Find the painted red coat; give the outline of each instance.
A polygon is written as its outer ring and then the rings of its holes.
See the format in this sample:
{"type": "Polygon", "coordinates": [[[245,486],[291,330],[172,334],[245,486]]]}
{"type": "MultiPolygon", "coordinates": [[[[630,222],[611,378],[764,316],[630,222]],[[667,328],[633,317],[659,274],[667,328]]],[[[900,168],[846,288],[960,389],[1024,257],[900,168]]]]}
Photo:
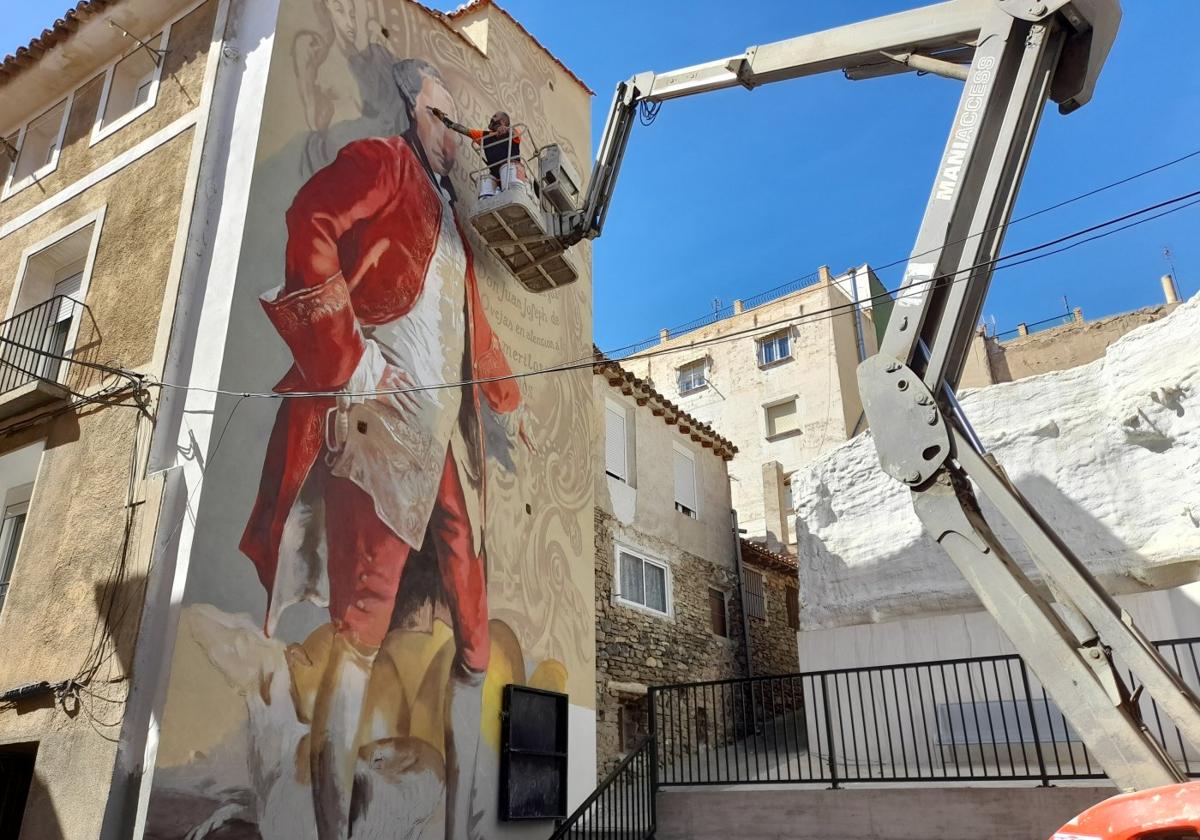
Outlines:
{"type": "MultiPolygon", "coordinates": [[[[361,139],[344,146],[333,163],[318,172],[300,189],[286,215],[288,235],[284,288],[274,300],[262,302],[268,318],[290,349],[295,363],[275,388],[278,393],[336,392],[347,384],[365,350],[360,325],[386,324],[408,313],[421,293],[438,238],[443,204],[428,174],[405,137],[361,139]]],[[[283,400],[267,448],[258,495],[239,546],[253,562],[269,597],[273,591],[284,524],[311,468],[324,451],[327,413],[337,402],[332,394],[283,400]]],[[[511,371],[481,303],[471,253],[466,245],[467,351],[473,378],[485,381],[473,388],[476,407],[481,396],[496,413],[508,413],[519,407],[520,391],[510,375],[511,371]]]]}

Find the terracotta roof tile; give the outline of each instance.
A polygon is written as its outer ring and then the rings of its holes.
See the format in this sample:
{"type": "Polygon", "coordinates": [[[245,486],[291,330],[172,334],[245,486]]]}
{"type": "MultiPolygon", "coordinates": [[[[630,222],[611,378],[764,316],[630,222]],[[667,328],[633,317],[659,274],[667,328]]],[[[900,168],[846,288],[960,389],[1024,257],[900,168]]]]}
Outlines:
{"type": "Polygon", "coordinates": [[[535,37],[513,16],[493,0],[471,0],[446,15],[451,20],[464,16],[489,5],[493,7],[506,17],[553,61],[590,95],[595,95],[588,85],[577,76],[559,59],[535,37]]]}
{"type": "Polygon", "coordinates": [[[740,538],[744,562],[761,567],[769,568],[787,573],[796,573],[798,569],[798,563],[796,557],[790,554],[771,551],[763,544],[743,538],[740,538]]]}
{"type": "Polygon", "coordinates": [[[70,37],[87,19],[120,2],[120,0],[81,0],[74,7],[69,9],[39,36],[32,39],[27,46],[18,47],[14,54],[7,55],[0,64],[0,84],[4,83],[41,59],[44,54],[70,37]]]}
{"type": "Polygon", "coordinates": [[[649,403],[652,413],[663,417],[667,424],[676,426],[679,431],[704,447],[712,449],[714,453],[726,461],[731,460],[738,450],[735,445],[712,428],[686,412],[658,392],[648,380],[643,380],[623,368],[616,362],[607,358],[600,350],[593,345],[594,358],[593,373],[605,377],[610,385],[635,398],[640,405],[649,403]]]}

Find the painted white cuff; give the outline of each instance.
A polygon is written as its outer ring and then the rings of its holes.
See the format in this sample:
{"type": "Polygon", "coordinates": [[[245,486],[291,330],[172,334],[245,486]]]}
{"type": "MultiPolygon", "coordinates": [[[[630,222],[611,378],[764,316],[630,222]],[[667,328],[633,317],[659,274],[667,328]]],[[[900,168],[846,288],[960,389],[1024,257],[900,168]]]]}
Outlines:
{"type": "Polygon", "coordinates": [[[339,408],[345,409],[354,404],[363,402],[370,397],[362,395],[378,390],[378,386],[386,368],[386,362],[376,341],[372,339],[364,339],[364,351],[355,369],[338,398],[339,408]]]}

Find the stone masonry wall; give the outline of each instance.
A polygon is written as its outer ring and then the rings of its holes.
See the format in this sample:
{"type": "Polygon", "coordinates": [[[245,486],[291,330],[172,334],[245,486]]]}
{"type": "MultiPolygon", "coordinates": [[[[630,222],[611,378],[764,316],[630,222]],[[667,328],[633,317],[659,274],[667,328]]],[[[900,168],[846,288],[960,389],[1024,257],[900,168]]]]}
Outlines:
{"type": "Polygon", "coordinates": [[[767,619],[750,618],[750,637],[754,674],[758,676],[796,673],[800,668],[798,653],[797,632],[788,625],[787,601],[787,586],[797,587],[797,577],[773,569],[757,567],[753,562],[745,562],[746,569],[763,573],[767,619]]]}
{"type": "MultiPolygon", "coordinates": [[[[616,602],[613,595],[614,567],[614,519],[599,508],[595,509],[596,615],[597,765],[601,777],[621,758],[620,710],[623,703],[631,710],[636,703],[645,728],[645,690],[651,685],[745,676],[740,610],[734,572],[677,548],[664,558],[671,565],[672,616],[663,618],[616,602]],[[709,587],[726,592],[728,639],[711,633],[709,587]]],[[[662,543],[655,543],[659,554],[664,554],[662,543]]]]}

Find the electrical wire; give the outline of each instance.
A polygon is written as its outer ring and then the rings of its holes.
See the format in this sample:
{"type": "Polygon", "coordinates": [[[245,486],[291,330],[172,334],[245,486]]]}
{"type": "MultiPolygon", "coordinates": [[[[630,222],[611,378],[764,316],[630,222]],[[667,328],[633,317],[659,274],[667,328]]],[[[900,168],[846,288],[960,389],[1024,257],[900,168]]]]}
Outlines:
{"type": "MultiPolygon", "coordinates": [[[[1017,224],[1094,196],[1200,156],[1200,148],[1180,156],[1031,212],[1010,220],[1005,224],[999,224],[945,243],[941,248],[957,245],[1007,226],[1017,224]]],[[[911,260],[926,256],[940,249],[931,249],[926,251],[910,254],[879,265],[873,265],[872,270],[879,272],[904,264],[911,260]]],[[[810,272],[755,294],[750,297],[762,297],[817,277],[817,272],[810,272]]],[[[617,354],[656,341],[658,337],[654,336],[613,349],[610,353],[617,354]]],[[[686,330],[690,324],[703,320],[705,315],[688,322],[669,328],[671,332],[686,330]]]]}
{"type": "MultiPolygon", "coordinates": [[[[938,284],[964,282],[975,271],[985,268],[1001,270],[1048,257],[1074,246],[1041,254],[1037,252],[1085,235],[1104,231],[1085,240],[1091,242],[1195,205],[1199,189],[1023,249],[924,280],[918,281],[852,302],[836,305],[801,315],[792,316],[687,344],[640,353],[636,358],[644,359],[717,345],[753,334],[762,334],[793,324],[821,321],[858,307],[867,302],[894,300],[927,292],[924,287],[938,284]],[[1165,208],[1164,212],[1142,219],[1135,217],[1165,208]],[[1108,226],[1136,219],[1113,230],[1103,231],[1108,226]],[[1010,264],[1001,264],[1019,257],[1029,257],[1010,264]]],[[[512,380],[521,380],[537,376],[590,368],[602,360],[590,356],[585,358],[541,369],[497,376],[385,389],[350,392],[343,391],[255,392],[169,383],[147,377],[145,386],[208,393],[215,395],[277,400],[328,397],[372,398],[442,390],[512,380]]]]}

